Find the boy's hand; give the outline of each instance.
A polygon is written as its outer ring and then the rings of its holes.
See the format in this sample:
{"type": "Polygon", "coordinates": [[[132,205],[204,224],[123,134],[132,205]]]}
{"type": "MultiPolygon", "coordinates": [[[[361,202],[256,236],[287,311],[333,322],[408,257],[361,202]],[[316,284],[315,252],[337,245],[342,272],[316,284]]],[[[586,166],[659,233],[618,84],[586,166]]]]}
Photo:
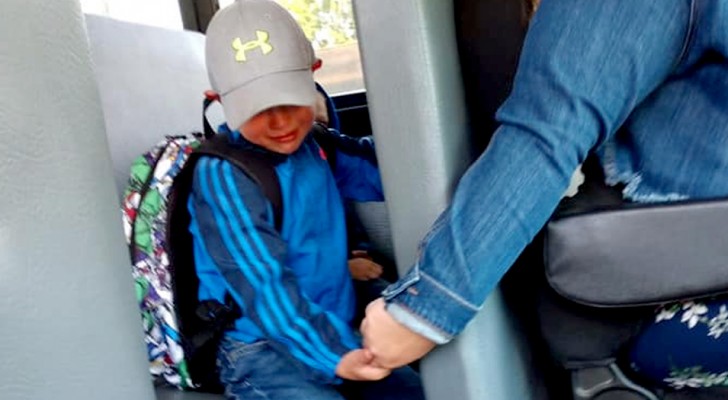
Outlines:
{"type": "Polygon", "coordinates": [[[368,258],[362,257],[359,257],[348,260],[348,264],[351,275],[355,280],[364,281],[379,278],[383,272],[383,267],[368,258]]]}
{"type": "Polygon", "coordinates": [[[335,371],[336,375],[344,379],[355,381],[373,381],[380,380],[388,376],[391,372],[391,370],[373,365],[373,357],[372,353],[364,349],[356,349],[345,354],[341,359],[335,371]]]}

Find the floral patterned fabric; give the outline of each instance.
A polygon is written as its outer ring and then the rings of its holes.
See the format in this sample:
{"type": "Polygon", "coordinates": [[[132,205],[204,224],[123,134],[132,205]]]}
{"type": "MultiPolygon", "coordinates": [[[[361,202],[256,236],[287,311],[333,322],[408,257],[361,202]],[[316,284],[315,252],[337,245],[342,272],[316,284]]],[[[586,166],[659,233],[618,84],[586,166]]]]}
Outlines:
{"type": "Polygon", "coordinates": [[[642,375],[674,389],[695,388],[704,388],[720,386],[728,387],[728,298],[690,301],[666,305],[657,310],[655,320],[637,339],[631,351],[632,368],[642,375]]]}

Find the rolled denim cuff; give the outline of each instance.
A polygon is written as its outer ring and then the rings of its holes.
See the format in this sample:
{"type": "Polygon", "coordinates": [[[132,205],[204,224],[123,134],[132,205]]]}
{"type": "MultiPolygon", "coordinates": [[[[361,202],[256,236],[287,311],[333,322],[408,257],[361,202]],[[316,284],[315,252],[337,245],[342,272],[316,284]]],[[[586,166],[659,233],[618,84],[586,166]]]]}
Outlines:
{"type": "Polygon", "coordinates": [[[401,305],[394,303],[389,303],[386,309],[394,319],[412,331],[422,336],[439,345],[447,343],[452,340],[452,336],[446,334],[442,331],[432,326],[424,320],[401,305]]]}
{"type": "Polygon", "coordinates": [[[479,307],[469,303],[430,276],[420,270],[417,264],[406,275],[397,282],[389,286],[382,294],[387,304],[387,309],[395,319],[413,331],[426,337],[436,343],[446,343],[461,332],[478,311],[479,307]]]}

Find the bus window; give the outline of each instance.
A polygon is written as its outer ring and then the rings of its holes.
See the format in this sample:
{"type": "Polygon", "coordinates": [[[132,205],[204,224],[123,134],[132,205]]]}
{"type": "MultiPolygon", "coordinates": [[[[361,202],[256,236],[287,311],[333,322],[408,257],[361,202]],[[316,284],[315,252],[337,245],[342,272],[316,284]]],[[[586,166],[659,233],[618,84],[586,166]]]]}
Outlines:
{"type": "MultiPolygon", "coordinates": [[[[364,84],[352,6],[352,0],[275,0],[289,10],[302,27],[307,36],[312,42],[317,56],[323,60],[323,68],[316,73],[316,78],[331,94],[335,95],[364,90],[364,84]]],[[[235,0],[219,0],[220,7],[225,7],[232,4],[235,0]]]]}
{"type": "Polygon", "coordinates": [[[178,0],[157,0],[153,1],[145,0],[80,0],[81,6],[84,13],[100,15],[126,21],[172,29],[181,30],[183,26],[178,0]]]}

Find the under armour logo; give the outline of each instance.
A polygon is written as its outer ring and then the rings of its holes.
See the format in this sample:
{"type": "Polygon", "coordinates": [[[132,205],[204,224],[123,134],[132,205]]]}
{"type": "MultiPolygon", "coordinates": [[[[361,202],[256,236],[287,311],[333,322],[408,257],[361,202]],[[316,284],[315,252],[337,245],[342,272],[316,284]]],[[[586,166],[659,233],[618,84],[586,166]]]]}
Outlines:
{"type": "Polygon", "coordinates": [[[273,51],[273,46],[268,43],[269,38],[269,34],[264,31],[257,30],[256,33],[257,39],[249,42],[243,43],[239,37],[233,40],[232,47],[236,50],[235,59],[238,62],[247,62],[246,52],[258,48],[260,48],[263,55],[266,55],[273,51]]]}

